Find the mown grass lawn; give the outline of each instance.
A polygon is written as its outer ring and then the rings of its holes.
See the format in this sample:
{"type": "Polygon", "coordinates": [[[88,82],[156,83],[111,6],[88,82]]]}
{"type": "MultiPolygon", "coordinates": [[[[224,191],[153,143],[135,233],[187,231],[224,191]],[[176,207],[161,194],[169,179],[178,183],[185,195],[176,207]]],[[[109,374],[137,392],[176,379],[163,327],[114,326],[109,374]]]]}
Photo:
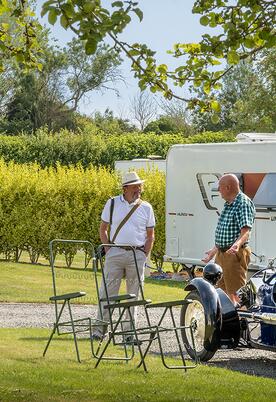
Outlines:
{"type": "MultiPolygon", "coordinates": [[[[53,295],[51,270],[49,266],[43,265],[34,265],[26,263],[17,263],[5,261],[0,261],[0,302],[48,302],[51,295],[53,295]]],[[[76,267],[71,269],[62,267],[58,267],[56,271],[57,285],[59,293],[68,293],[74,291],[84,291],[88,294],[86,297],[79,299],[80,303],[97,304],[97,300],[94,273],[90,270],[76,267]]],[[[184,298],[184,284],[172,281],[159,281],[150,279],[146,279],[144,289],[145,297],[155,301],[165,301],[184,298]]]]}
{"type": "Polygon", "coordinates": [[[50,331],[43,329],[0,329],[1,342],[0,347],[1,358],[0,375],[0,401],[98,401],[119,401],[123,402],[142,401],[225,401],[271,402],[276,400],[275,380],[251,376],[219,368],[210,367],[202,365],[185,373],[181,370],[168,370],[164,368],[159,357],[155,356],[148,356],[147,361],[149,372],[145,373],[141,368],[136,369],[137,359],[128,364],[122,363],[102,362],[98,368],[94,370],[95,360],[90,358],[89,351],[89,340],[84,340],[79,342],[82,357],[86,359],[80,364],[75,361],[75,356],[72,339],[59,338],[53,341],[44,359],[41,355],[50,331]]]}
{"type": "MultiPolygon", "coordinates": [[[[102,362],[98,369],[94,369],[95,360],[91,358],[89,341],[85,339],[79,341],[82,364],[76,362],[73,340],[68,337],[54,338],[45,358],[41,357],[51,330],[19,328],[21,329],[1,328],[0,333],[0,401],[82,401],[105,402],[120,401],[124,402],[141,401],[199,401],[239,401],[258,402],[276,401],[276,389],[274,380],[251,376],[224,369],[202,365],[185,373],[181,370],[168,370],[164,368],[159,357],[151,355],[147,356],[148,373],[136,368],[138,358],[128,364],[120,363],[102,362]]],[[[15,302],[47,302],[52,293],[50,266],[0,261],[0,301],[15,302]]],[[[87,291],[86,303],[97,303],[94,278],[91,271],[78,268],[69,269],[60,267],[57,271],[57,279],[62,292],[81,290],[87,291]]],[[[183,283],[146,280],[145,287],[145,296],[155,301],[180,299],[184,296],[183,283]]],[[[169,358],[169,364],[176,364],[176,359],[169,358]]]]}

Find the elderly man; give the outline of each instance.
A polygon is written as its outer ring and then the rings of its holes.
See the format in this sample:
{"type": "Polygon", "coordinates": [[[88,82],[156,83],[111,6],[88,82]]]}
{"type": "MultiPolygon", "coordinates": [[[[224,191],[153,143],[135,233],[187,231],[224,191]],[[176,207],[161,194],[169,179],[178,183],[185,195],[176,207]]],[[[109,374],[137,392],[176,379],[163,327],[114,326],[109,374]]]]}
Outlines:
{"type": "MultiPolygon", "coordinates": [[[[140,200],[144,180],[140,179],[136,172],[127,172],[122,179],[122,186],[123,192],[121,195],[114,197],[113,213],[110,213],[111,203],[111,199],[108,200],[104,208],[101,216],[102,220],[100,226],[100,239],[103,244],[107,244],[110,242],[117,244],[125,244],[134,246],[139,273],[142,283],[144,278],[144,268],[146,259],[152,248],[154,240],[154,233],[155,219],[152,207],[148,202],[140,200]],[[133,212],[125,222],[124,219],[131,211],[133,212]],[[124,221],[123,225],[120,224],[124,221]]],[[[135,294],[138,299],[139,289],[139,281],[137,274],[132,250],[115,247],[105,247],[106,255],[104,270],[107,286],[107,291],[109,296],[114,296],[118,294],[122,278],[126,277],[126,283],[127,293],[135,294]]],[[[108,320],[108,312],[104,309],[102,304],[102,317],[99,309],[98,314],[98,319],[108,320]]],[[[104,329],[100,327],[94,333],[94,339],[100,339],[104,334],[104,329]]],[[[100,290],[100,298],[105,297],[105,291],[103,281],[100,290]]]]}
{"type": "Polygon", "coordinates": [[[238,178],[232,174],[225,174],[220,178],[218,190],[225,201],[224,207],[218,221],[215,233],[215,246],[210,250],[206,252],[206,256],[203,260],[206,264],[215,256],[215,262],[221,266],[223,271],[223,276],[218,283],[218,287],[222,288],[228,295],[234,304],[239,304],[239,299],[236,293],[239,288],[245,285],[247,276],[248,265],[250,261],[250,256],[251,252],[248,243],[251,229],[254,221],[255,209],[253,202],[243,193],[240,190],[238,178]]]}

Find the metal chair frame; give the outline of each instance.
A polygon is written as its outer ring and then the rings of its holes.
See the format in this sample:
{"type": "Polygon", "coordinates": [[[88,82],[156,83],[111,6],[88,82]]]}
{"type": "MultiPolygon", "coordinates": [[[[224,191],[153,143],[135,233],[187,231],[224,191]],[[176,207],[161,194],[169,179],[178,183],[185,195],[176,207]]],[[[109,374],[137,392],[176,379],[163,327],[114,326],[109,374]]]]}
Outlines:
{"type": "MultiPolygon", "coordinates": [[[[190,331],[192,343],[194,351],[196,350],[195,347],[193,332],[191,326],[177,326],[175,320],[173,312],[173,307],[182,305],[193,302],[187,299],[172,301],[157,303],[153,303],[146,305],[146,309],[159,308],[165,308],[156,326],[157,333],[157,337],[159,345],[160,353],[163,365],[168,369],[184,369],[185,371],[196,367],[199,361],[195,351],[195,364],[191,364],[187,365],[185,358],[183,349],[178,332],[184,329],[189,329],[190,331]],[[182,361],[182,365],[177,365],[171,366],[166,363],[165,355],[163,350],[161,336],[162,332],[174,332],[180,356],[182,361]],[[168,312],[172,323],[172,327],[164,327],[162,324],[165,317],[168,312]]],[[[148,345],[144,353],[144,360],[149,350],[153,340],[151,340],[148,345]]],[[[138,366],[139,368],[142,364],[142,360],[138,366]]]]}
{"type": "MultiPolygon", "coordinates": [[[[135,350],[133,345],[131,345],[131,353],[125,341],[125,337],[129,335],[133,335],[133,331],[127,331],[123,329],[124,324],[129,323],[133,327],[135,327],[134,322],[134,318],[131,312],[131,308],[144,304],[140,302],[142,301],[134,300],[137,296],[133,294],[124,294],[113,296],[108,295],[105,273],[104,272],[104,265],[102,255],[102,251],[104,247],[126,248],[132,251],[139,285],[139,289],[143,302],[144,300],[144,295],[136,257],[135,250],[132,246],[125,244],[115,245],[117,244],[102,244],[98,247],[97,254],[97,262],[94,267],[95,280],[101,318],[103,317],[101,303],[106,301],[107,305],[104,307],[108,309],[109,323],[110,330],[109,331],[107,343],[103,346],[101,341],[95,351],[93,341],[91,344],[91,349],[92,355],[97,359],[96,368],[101,360],[121,360],[127,362],[133,359],[135,350]],[[115,355],[109,356],[104,356],[104,354],[111,341],[114,346],[124,346],[124,356],[119,356],[115,355]],[[98,279],[97,275],[98,269],[98,265],[100,265],[105,292],[106,297],[100,298],[98,279]],[[127,310],[130,318],[127,320],[123,318],[127,310]],[[113,313],[118,311],[119,318],[114,319],[113,313]],[[120,340],[118,342],[118,335],[120,340]],[[118,332],[118,326],[120,329],[118,332]]],[[[148,326],[150,326],[149,318],[146,309],[145,312],[148,326]]]]}
{"type": "MultiPolygon", "coordinates": [[[[92,354],[97,360],[95,368],[100,364],[101,360],[126,360],[127,362],[134,357],[134,348],[132,344],[132,355],[128,357],[126,345],[124,341],[127,336],[131,336],[136,342],[140,357],[140,361],[137,368],[142,366],[146,372],[147,368],[145,360],[153,341],[157,339],[159,346],[162,363],[167,369],[191,369],[196,367],[198,360],[196,359],[194,364],[186,364],[183,348],[178,334],[179,330],[189,327],[184,326],[177,326],[175,320],[172,309],[174,307],[189,303],[187,300],[180,300],[161,303],[153,303],[149,300],[145,299],[136,259],[135,251],[134,247],[127,245],[102,244],[98,249],[98,255],[101,256],[102,248],[106,246],[111,247],[120,247],[127,248],[132,251],[135,263],[141,296],[141,300],[131,300],[133,295],[127,295],[108,297],[107,289],[104,272],[102,257],[99,257],[105,289],[106,297],[102,299],[99,298],[99,302],[105,301],[108,303],[103,307],[108,310],[110,328],[107,340],[103,348],[99,347],[95,354],[92,347],[92,354]],[[173,331],[176,337],[178,348],[182,361],[182,365],[171,366],[166,363],[165,356],[162,345],[161,334],[164,332],[170,332],[173,331]],[[139,306],[144,308],[147,325],[144,327],[136,327],[133,315],[131,309],[139,306]],[[124,345],[125,357],[109,356],[104,355],[111,343],[114,345],[124,345]],[[148,312],[152,308],[165,308],[157,325],[151,325],[150,318],[148,312]],[[126,312],[128,312],[130,324],[132,329],[124,331],[122,323],[127,322],[123,318],[126,312]],[[162,326],[163,321],[168,312],[171,318],[172,326],[169,328],[162,326]],[[148,342],[147,348],[143,351],[140,344],[148,342]],[[113,313],[117,311],[119,316],[114,322],[113,313]],[[117,335],[121,337],[123,341],[117,342],[116,340],[117,335]],[[145,339],[140,336],[149,336],[145,339]]],[[[191,337],[195,351],[193,334],[192,330],[189,326],[191,333],[191,337]]],[[[98,296],[99,297],[99,291],[96,277],[96,284],[98,296]]]]}
{"type": "Polygon", "coordinates": [[[55,334],[60,335],[73,334],[76,353],[78,362],[81,362],[77,339],[77,333],[81,333],[86,332],[91,333],[92,329],[95,325],[103,324],[106,325],[106,322],[99,320],[92,319],[88,317],[78,319],[74,319],[71,306],[71,300],[86,296],[86,293],[82,291],[64,294],[57,294],[55,267],[55,262],[54,245],[59,244],[63,244],[86,245],[91,251],[92,269],[96,262],[94,248],[91,242],[84,240],[55,239],[49,242],[50,256],[50,264],[51,268],[53,289],[54,295],[49,298],[50,301],[54,302],[55,306],[55,319],[54,326],[44,350],[43,355],[44,357],[55,334]],[[61,321],[62,315],[66,306],[68,309],[70,320],[68,321],[61,321]],[[57,302],[63,302],[59,309],[60,304],[57,302]]]}

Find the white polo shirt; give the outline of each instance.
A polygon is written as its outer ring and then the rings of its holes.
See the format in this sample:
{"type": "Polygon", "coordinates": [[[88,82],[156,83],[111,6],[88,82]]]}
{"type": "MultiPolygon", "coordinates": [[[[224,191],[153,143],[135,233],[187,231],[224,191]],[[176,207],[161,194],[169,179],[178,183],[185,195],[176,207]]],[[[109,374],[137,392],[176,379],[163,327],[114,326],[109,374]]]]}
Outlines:
{"type": "MultiPolygon", "coordinates": [[[[155,219],[152,207],[148,202],[142,201],[141,205],[137,208],[120,230],[115,240],[115,244],[128,244],[134,246],[144,246],[146,239],[146,229],[155,226],[155,219]]],[[[121,222],[138,201],[138,200],[130,204],[124,199],[123,194],[118,196],[114,197],[114,206],[110,236],[111,240],[117,228],[121,222]]],[[[111,198],[106,203],[102,213],[101,218],[104,222],[109,223],[110,217],[110,212],[111,198]]]]}

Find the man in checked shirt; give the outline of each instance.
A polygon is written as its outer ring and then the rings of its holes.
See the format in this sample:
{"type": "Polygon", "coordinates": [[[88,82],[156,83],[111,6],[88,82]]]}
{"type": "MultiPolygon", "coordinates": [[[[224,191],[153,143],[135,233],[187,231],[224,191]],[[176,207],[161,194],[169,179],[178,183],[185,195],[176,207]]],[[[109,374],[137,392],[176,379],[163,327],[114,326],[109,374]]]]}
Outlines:
{"type": "Polygon", "coordinates": [[[201,260],[206,263],[215,257],[215,262],[221,266],[224,274],[218,283],[218,287],[222,288],[228,295],[234,304],[239,304],[239,299],[236,293],[239,288],[245,285],[247,276],[248,265],[250,261],[250,257],[251,251],[248,244],[250,233],[254,221],[255,209],[253,202],[240,190],[238,178],[232,174],[225,174],[220,178],[218,190],[225,201],[224,207],[218,221],[215,233],[215,246],[210,250],[206,252],[206,257],[201,260]]]}

